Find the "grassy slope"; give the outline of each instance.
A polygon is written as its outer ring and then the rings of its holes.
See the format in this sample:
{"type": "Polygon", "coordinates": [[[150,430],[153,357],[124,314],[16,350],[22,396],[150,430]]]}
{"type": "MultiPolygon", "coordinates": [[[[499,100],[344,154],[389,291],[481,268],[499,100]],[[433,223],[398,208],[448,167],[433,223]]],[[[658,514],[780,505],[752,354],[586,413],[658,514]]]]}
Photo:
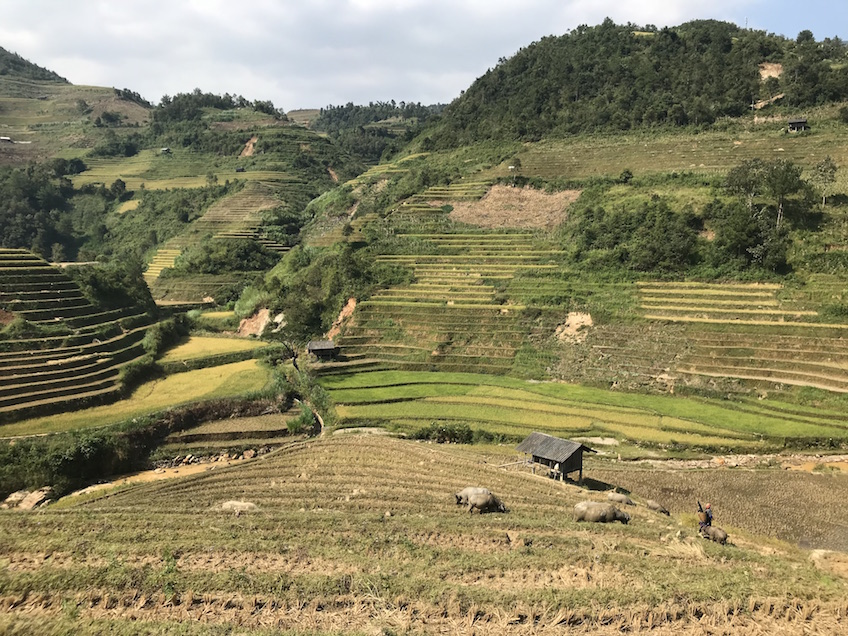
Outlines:
{"type": "Polygon", "coordinates": [[[647,442],[666,447],[688,446],[714,448],[732,448],[753,452],[781,446],[798,438],[820,437],[841,440],[848,438],[848,422],[830,412],[811,409],[791,414],[764,410],[741,411],[732,403],[711,402],[667,396],[630,394],[561,383],[529,383],[521,380],[476,374],[405,372],[390,371],[326,377],[322,383],[338,406],[337,411],[343,422],[388,421],[396,428],[410,433],[435,421],[468,423],[473,428],[519,438],[537,429],[565,437],[577,435],[609,435],[637,444],[647,442]]]}
{"type": "Polygon", "coordinates": [[[574,523],[571,510],[576,501],[601,496],[524,473],[500,470],[466,449],[400,441],[378,436],[346,436],[303,443],[242,466],[121,491],[62,510],[47,509],[38,515],[0,513],[0,559],[9,566],[0,570],[0,627],[22,631],[92,633],[227,633],[237,624],[241,630],[279,629],[312,634],[397,633],[526,634],[530,623],[535,633],[618,633],[649,628],[654,633],[752,633],[756,628],[777,635],[808,631],[834,634],[845,610],[846,579],[816,568],[804,552],[732,529],[735,546],[721,547],[693,536],[693,519],[667,518],[637,506],[630,525],[597,526],[574,523]],[[452,493],[469,484],[486,484],[510,506],[509,515],[471,515],[454,505],[452,493]],[[235,499],[255,503],[259,510],[238,515],[220,510],[222,502],[235,499]],[[187,629],[196,619],[204,622],[197,632],[187,629]]]}
{"type": "Polygon", "coordinates": [[[101,426],[181,404],[210,399],[237,396],[262,389],[268,380],[268,370],[253,359],[240,362],[178,374],[146,383],[135,390],[131,397],[111,405],[86,409],[64,414],[59,417],[55,416],[31,419],[0,427],[0,436],[31,435],[101,426]]]}
{"type": "Polygon", "coordinates": [[[255,340],[239,339],[220,337],[214,337],[192,336],[185,342],[167,351],[159,362],[166,362],[188,360],[221,354],[252,350],[266,345],[266,343],[255,340]]]}

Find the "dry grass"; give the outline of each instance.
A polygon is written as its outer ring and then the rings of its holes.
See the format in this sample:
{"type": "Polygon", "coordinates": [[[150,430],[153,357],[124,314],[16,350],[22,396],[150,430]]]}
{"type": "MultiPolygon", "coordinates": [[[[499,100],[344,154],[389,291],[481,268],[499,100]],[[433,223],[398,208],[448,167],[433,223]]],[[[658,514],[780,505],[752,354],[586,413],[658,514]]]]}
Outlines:
{"type": "Polygon", "coordinates": [[[483,198],[477,201],[453,203],[453,210],[450,214],[450,218],[455,221],[488,228],[539,228],[551,230],[565,220],[568,207],[579,197],[581,191],[575,190],[562,191],[554,194],[548,194],[532,188],[515,188],[507,186],[493,186],[483,198]]]}
{"type": "Polygon", "coordinates": [[[672,512],[695,514],[697,500],[712,502],[716,516],[716,525],[742,529],[750,533],[766,534],[792,543],[848,551],[848,529],[840,502],[848,499],[848,476],[837,474],[814,474],[798,471],[785,471],[778,469],[693,469],[667,470],[647,466],[643,468],[603,466],[599,464],[586,471],[593,477],[608,483],[614,483],[647,499],[651,498],[661,502],[672,512]]]}
{"type": "Polygon", "coordinates": [[[14,633],[147,634],[276,633],[285,629],[297,634],[445,633],[458,634],[613,634],[646,631],[656,634],[761,634],[836,633],[847,612],[845,579],[820,570],[802,553],[788,548],[763,550],[761,545],[720,547],[695,538],[688,519],[667,518],[638,507],[629,526],[596,526],[574,523],[571,510],[577,500],[602,496],[525,473],[500,471],[470,449],[401,441],[381,436],[339,436],[290,445],[286,450],[254,461],[177,480],[140,485],[60,510],[46,509],[34,515],[0,513],[0,629],[14,633]],[[468,484],[488,484],[511,508],[509,515],[469,515],[453,504],[451,493],[468,484]],[[221,502],[233,499],[254,502],[259,510],[239,515],[221,510],[221,502]]]}

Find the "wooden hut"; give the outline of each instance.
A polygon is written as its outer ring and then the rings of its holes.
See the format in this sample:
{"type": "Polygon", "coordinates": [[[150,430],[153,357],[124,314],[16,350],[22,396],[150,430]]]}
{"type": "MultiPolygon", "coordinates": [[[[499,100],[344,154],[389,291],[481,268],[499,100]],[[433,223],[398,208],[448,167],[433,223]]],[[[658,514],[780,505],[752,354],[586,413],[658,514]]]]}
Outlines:
{"type": "Polygon", "coordinates": [[[332,340],[319,340],[307,342],[307,353],[314,355],[321,361],[332,359],[337,353],[338,349],[332,340]]]}
{"type": "Polygon", "coordinates": [[[809,128],[808,123],[806,118],[795,118],[788,121],[788,131],[793,133],[807,130],[809,128]]]}
{"type": "Polygon", "coordinates": [[[534,475],[537,463],[546,467],[553,478],[563,480],[568,473],[579,472],[578,482],[583,483],[583,452],[595,453],[596,451],[578,442],[559,438],[538,432],[534,432],[515,448],[520,452],[531,455],[534,475]]]}

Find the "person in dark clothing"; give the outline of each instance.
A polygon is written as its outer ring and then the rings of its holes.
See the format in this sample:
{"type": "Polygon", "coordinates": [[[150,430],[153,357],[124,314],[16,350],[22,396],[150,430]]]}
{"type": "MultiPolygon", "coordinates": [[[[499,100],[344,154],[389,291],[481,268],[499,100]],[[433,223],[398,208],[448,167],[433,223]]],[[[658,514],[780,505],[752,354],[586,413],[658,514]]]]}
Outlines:
{"type": "Polygon", "coordinates": [[[711,508],[711,504],[707,503],[703,508],[699,500],[698,502],[698,507],[699,531],[701,531],[706,527],[711,526],[713,515],[711,508]]]}

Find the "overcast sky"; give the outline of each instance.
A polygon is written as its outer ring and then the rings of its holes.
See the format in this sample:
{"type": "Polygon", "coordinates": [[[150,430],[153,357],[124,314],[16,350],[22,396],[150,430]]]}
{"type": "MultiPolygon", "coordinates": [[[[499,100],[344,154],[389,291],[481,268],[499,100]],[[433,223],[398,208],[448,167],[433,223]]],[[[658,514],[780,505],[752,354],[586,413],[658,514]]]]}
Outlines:
{"type": "Polygon", "coordinates": [[[718,19],[794,38],[800,30],[810,29],[817,39],[836,36],[848,40],[848,0],[837,0],[529,0],[0,0],[0,46],[79,84],[131,88],[156,104],[162,96],[201,88],[204,92],[240,94],[250,99],[270,100],[286,110],[373,101],[450,102],[502,57],[509,57],[519,49],[547,35],[560,35],[582,24],[595,25],[609,17],[619,24],[674,26],[693,19],[718,19]]]}

